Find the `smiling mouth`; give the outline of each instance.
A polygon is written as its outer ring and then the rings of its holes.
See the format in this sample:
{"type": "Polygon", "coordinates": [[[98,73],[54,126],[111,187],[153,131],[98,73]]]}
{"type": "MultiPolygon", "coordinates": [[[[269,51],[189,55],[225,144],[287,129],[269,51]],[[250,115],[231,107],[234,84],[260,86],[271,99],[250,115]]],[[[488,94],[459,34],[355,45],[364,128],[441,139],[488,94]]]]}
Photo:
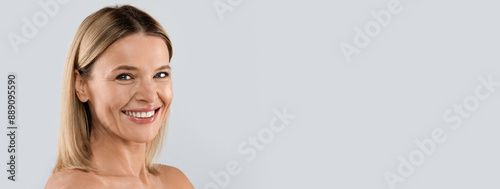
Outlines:
{"type": "Polygon", "coordinates": [[[153,117],[160,108],[157,108],[157,109],[150,111],[120,111],[123,113],[130,116],[137,118],[149,118],[153,117]]]}

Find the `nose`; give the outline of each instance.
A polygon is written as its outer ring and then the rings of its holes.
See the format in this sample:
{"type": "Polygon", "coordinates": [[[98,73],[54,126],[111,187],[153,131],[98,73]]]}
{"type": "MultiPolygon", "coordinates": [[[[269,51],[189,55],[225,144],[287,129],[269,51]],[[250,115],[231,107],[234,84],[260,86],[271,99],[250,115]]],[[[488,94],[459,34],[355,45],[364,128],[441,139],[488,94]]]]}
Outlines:
{"type": "Polygon", "coordinates": [[[157,96],[155,87],[153,82],[152,79],[141,79],[140,82],[137,83],[135,98],[136,100],[141,101],[148,103],[153,103],[156,97],[157,96]]]}

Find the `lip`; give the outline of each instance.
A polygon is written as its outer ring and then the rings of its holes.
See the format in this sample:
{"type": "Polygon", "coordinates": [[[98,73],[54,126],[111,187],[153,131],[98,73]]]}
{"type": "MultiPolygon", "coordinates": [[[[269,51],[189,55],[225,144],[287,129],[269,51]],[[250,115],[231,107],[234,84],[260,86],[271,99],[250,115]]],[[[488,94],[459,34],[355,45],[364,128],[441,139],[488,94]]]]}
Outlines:
{"type": "Polygon", "coordinates": [[[137,124],[146,124],[154,122],[161,108],[159,107],[152,107],[148,108],[142,108],[134,109],[122,110],[123,115],[124,115],[131,121],[137,124]],[[140,118],[131,116],[124,113],[123,111],[128,111],[141,112],[154,111],[152,110],[156,110],[153,116],[146,118],[140,118]]]}
{"type": "Polygon", "coordinates": [[[130,109],[122,110],[123,111],[127,111],[142,112],[146,112],[155,110],[161,107],[159,106],[155,107],[141,108],[134,109],[130,109]]]}

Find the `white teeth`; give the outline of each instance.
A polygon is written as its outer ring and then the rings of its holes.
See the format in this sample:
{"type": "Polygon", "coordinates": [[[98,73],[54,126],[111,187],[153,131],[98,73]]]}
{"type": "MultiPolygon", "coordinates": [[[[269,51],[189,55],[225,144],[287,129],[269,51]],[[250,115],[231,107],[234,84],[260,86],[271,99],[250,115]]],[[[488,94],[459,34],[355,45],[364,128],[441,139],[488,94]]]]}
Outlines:
{"type": "Polygon", "coordinates": [[[135,117],[144,118],[148,118],[153,116],[155,112],[155,110],[147,112],[137,112],[125,111],[125,114],[135,117]]]}

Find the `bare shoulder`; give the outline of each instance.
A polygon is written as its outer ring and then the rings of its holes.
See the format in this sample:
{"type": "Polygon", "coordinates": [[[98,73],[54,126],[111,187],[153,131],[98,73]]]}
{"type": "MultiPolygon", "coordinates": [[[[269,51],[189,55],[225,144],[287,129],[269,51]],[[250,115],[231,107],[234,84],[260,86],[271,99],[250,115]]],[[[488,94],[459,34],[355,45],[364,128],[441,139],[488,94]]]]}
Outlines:
{"type": "Polygon", "coordinates": [[[182,171],[175,167],[166,165],[158,164],[156,164],[160,173],[160,176],[163,183],[168,186],[172,186],[173,188],[186,189],[194,189],[194,187],[187,177],[182,171]]]}
{"type": "Polygon", "coordinates": [[[62,170],[53,174],[48,180],[45,186],[45,189],[67,189],[72,188],[70,189],[96,188],[100,188],[104,186],[104,184],[101,179],[92,173],[87,172],[79,170],[62,170]]]}

